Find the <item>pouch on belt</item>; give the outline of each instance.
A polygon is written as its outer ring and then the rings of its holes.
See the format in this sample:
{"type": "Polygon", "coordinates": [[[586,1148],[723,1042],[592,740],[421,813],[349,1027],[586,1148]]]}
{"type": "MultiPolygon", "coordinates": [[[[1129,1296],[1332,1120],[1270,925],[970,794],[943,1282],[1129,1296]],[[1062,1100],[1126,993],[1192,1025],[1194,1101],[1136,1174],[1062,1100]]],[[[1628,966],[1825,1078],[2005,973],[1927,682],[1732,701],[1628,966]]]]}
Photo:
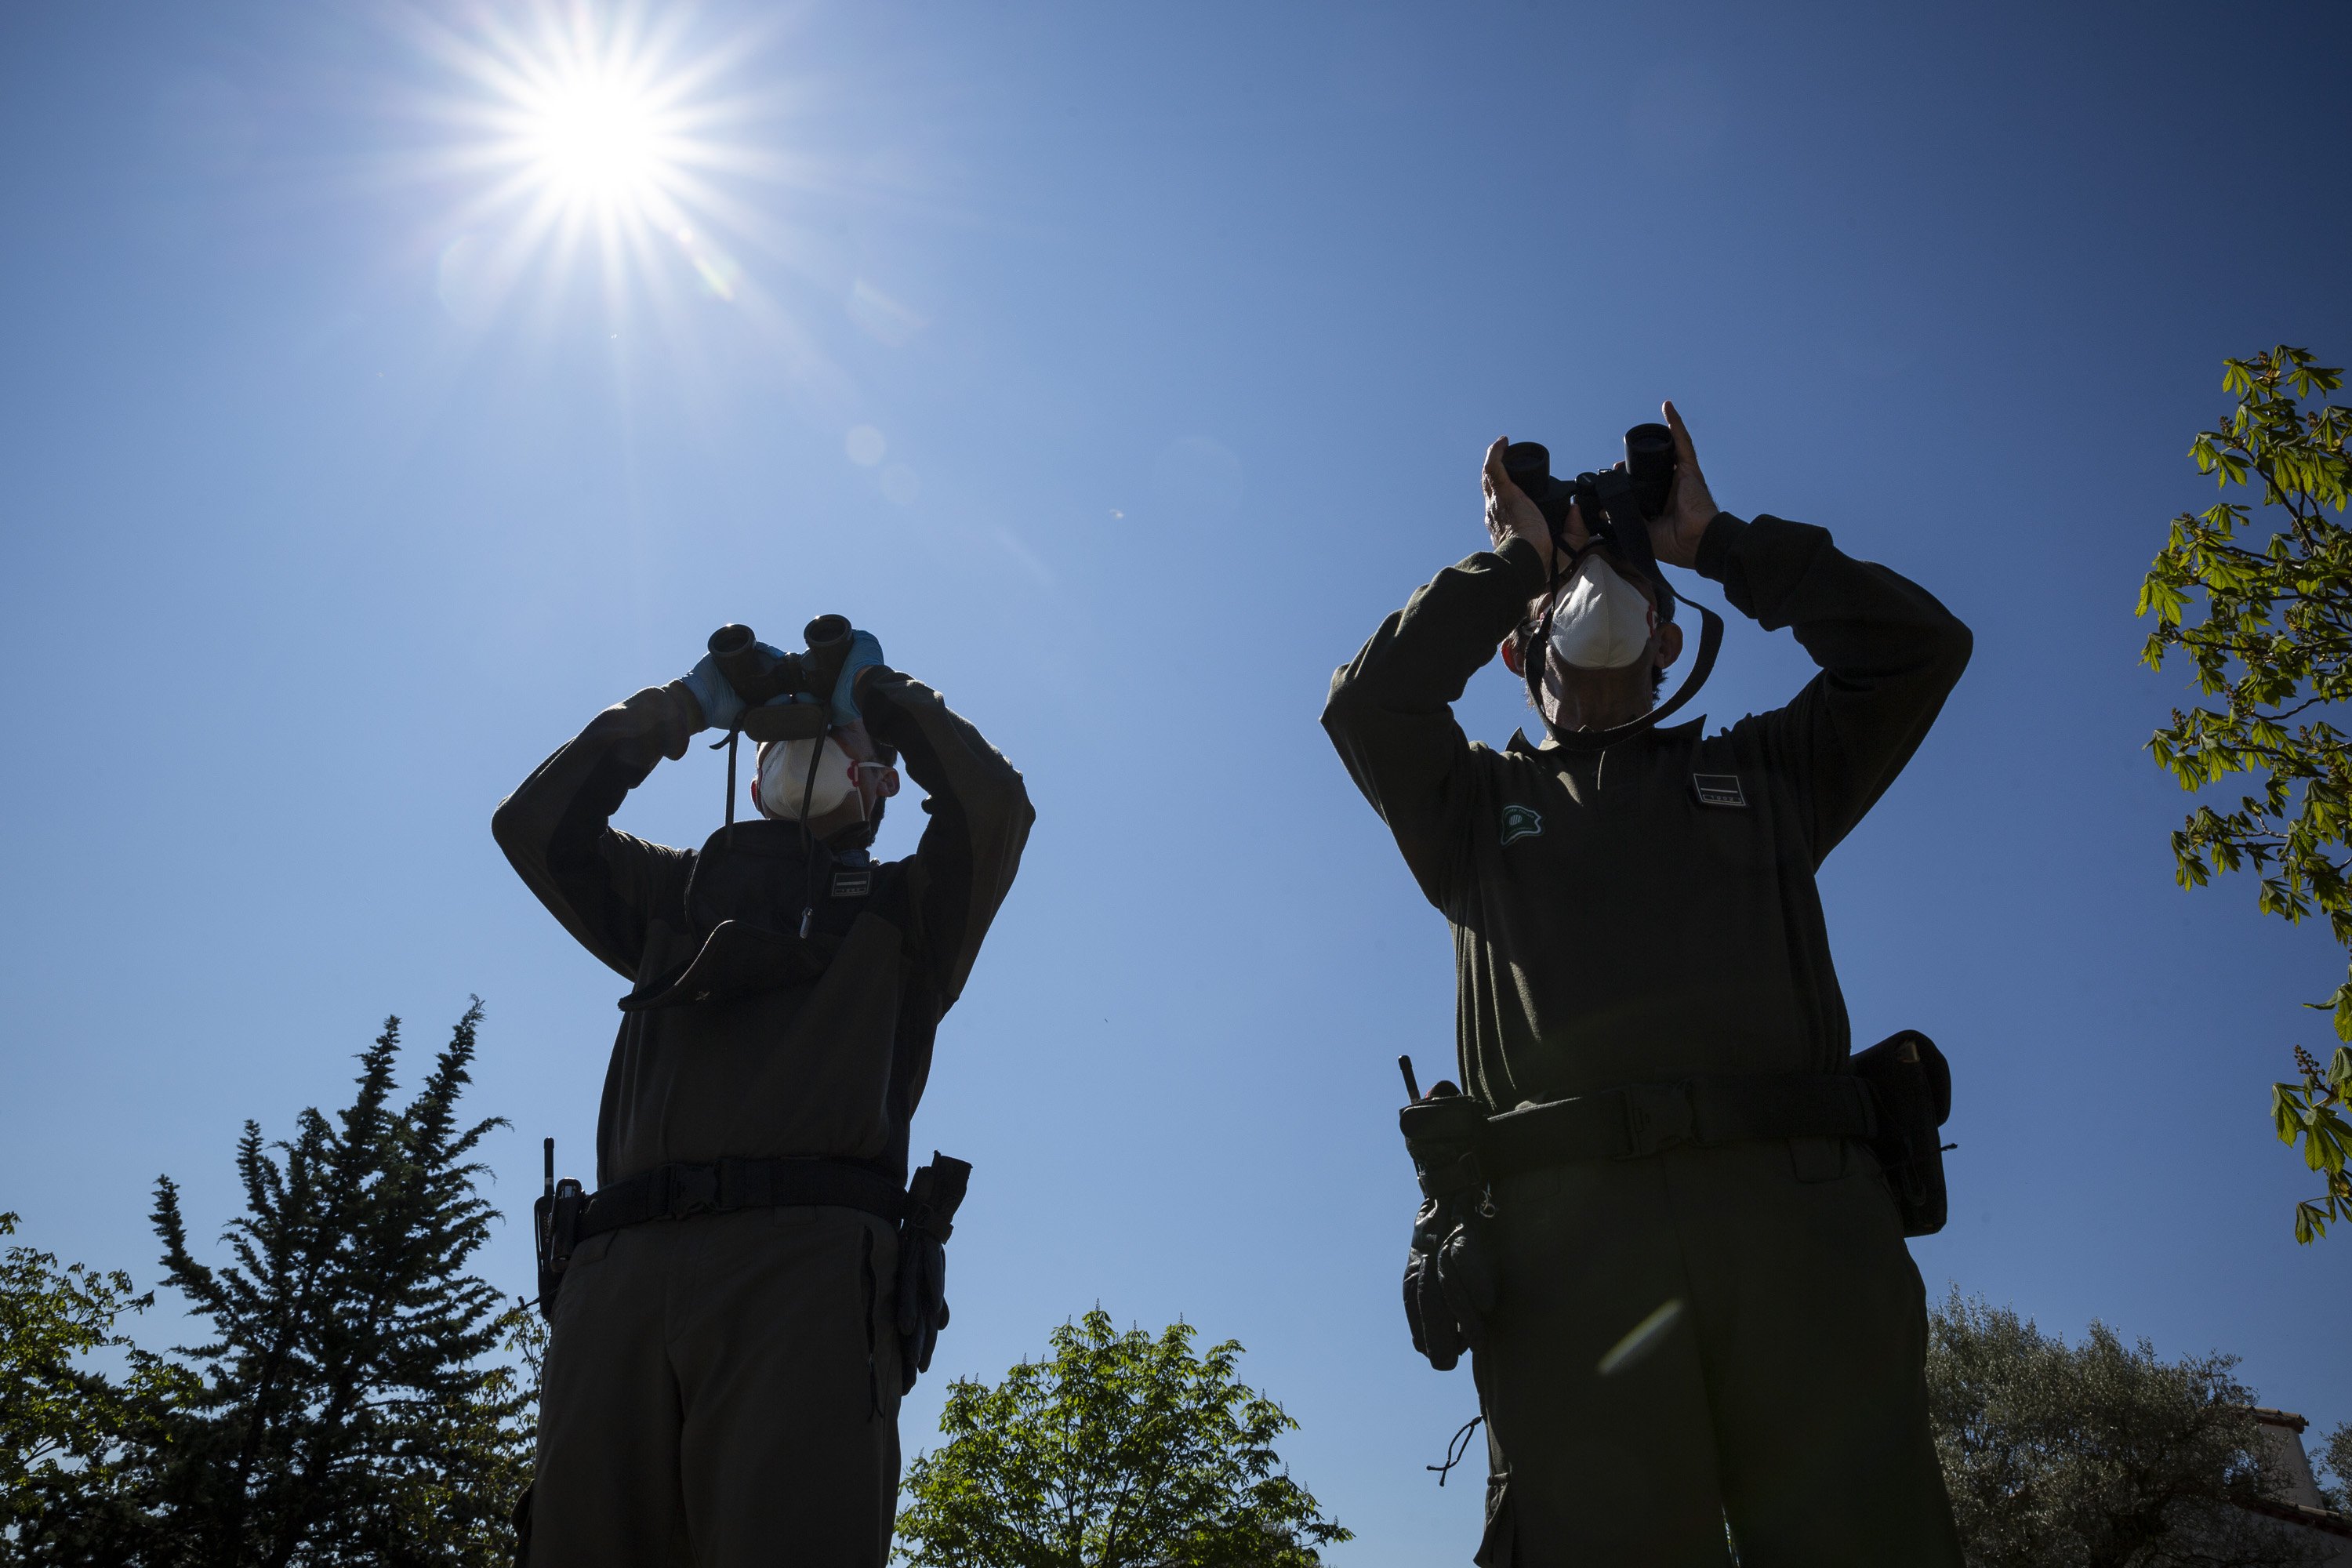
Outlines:
{"type": "Polygon", "coordinates": [[[967,1192],[971,1165],[935,1151],[931,1163],[915,1172],[907,1193],[907,1212],[900,1227],[896,1300],[896,1322],[901,1343],[902,1394],[910,1393],[919,1373],[929,1370],[939,1333],[950,1320],[944,1291],[944,1246],[953,1234],[952,1219],[967,1192]]]}
{"type": "Polygon", "coordinates": [[[1491,1212],[1474,1145],[1484,1121],[1484,1110],[1448,1083],[1439,1083],[1426,1098],[1403,1107],[1399,1117],[1423,1196],[1413,1223],[1403,1281],[1404,1304],[1414,1348],[1438,1371],[1452,1370],[1464,1352],[1478,1348],[1499,1292],[1499,1281],[1482,1224],[1491,1212]]]}
{"type": "Polygon", "coordinates": [[[1895,1195],[1906,1237],[1935,1234],[1944,1226],[1948,1213],[1940,1131],[1951,1110],[1951,1078],[1948,1060],[1933,1042],[1918,1031],[1905,1030],[1852,1057],[1853,1072],[1869,1086],[1877,1112],[1878,1135],[1871,1140],[1895,1195]]]}

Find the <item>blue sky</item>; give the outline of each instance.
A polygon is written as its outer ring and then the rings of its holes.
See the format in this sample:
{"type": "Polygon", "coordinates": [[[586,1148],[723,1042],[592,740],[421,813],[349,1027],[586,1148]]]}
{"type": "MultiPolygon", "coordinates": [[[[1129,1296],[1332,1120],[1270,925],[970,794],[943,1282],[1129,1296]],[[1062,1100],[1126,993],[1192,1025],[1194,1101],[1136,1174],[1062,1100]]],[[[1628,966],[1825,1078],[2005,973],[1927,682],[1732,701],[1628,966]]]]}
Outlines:
{"type": "MultiPolygon", "coordinates": [[[[2185,684],[2139,668],[2133,593],[2171,514],[2209,501],[2182,451],[2221,408],[2220,359],[2284,340],[2347,358],[2344,16],[2326,5],[1880,7],[714,5],[655,15],[677,64],[717,62],[681,101],[737,159],[711,172],[692,230],[614,259],[551,241],[500,271],[527,206],[484,201],[487,88],[432,39],[478,49],[523,7],[223,5],[203,9],[16,5],[1,13],[0,647],[18,694],[0,780],[0,1199],[38,1245],[153,1279],[147,1191],[170,1172],[200,1228],[230,1215],[237,1126],[335,1101],[385,1013],[430,1048],[478,991],[489,1008],[474,1109],[514,1121],[492,1144],[500,1202],[524,1215],[546,1132],[583,1175],[619,984],[533,904],[489,841],[492,805],[601,705],[681,673],[722,621],[782,632],[838,609],[952,700],[1026,773],[1040,815],[1023,874],[940,1047],[915,1140],[978,1165],[953,1254],[954,1323],[904,1426],[924,1446],[946,1373],[996,1373],[1085,1308],[1244,1341],[1246,1373],[1303,1422],[1285,1453],[1359,1540],[1334,1561],[1370,1565],[1467,1555],[1478,1492],[1425,1476],[1474,1394],[1412,1355],[1394,1292],[1413,1190],[1393,1125],[1400,1051],[1431,1070],[1451,1052],[1448,942],[1315,724],[1329,674],[1418,582],[1479,544],[1477,459],[1501,432],[1593,459],[1673,395],[1726,507],[1802,518],[1929,587],[1976,629],[1976,663],[1905,778],[1824,869],[1823,894],[1858,1039],[1925,1028],[1956,1065],[1952,1226],[1914,1247],[1932,1292],[1952,1281],[2071,1334],[2096,1315],[2171,1353],[2231,1349],[2267,1403],[2352,1418],[2351,1237],[2298,1249],[2287,1216],[2313,1183],[2266,1130],[2266,1094],[2341,969],[2326,935],[2257,919],[2249,885],[2177,892],[2165,838],[2184,801],[2138,748],[2185,684]]],[[[1719,723],[1786,700],[1809,670],[1796,647],[1738,619],[1703,708],[1719,723]]],[[[722,763],[698,750],[630,801],[631,831],[694,844],[717,823],[722,763]]],[[[1498,665],[1473,683],[1465,724],[1499,743],[1521,710],[1498,665]]],[[[527,1289],[528,1231],[509,1223],[487,1263],[527,1289]]]]}

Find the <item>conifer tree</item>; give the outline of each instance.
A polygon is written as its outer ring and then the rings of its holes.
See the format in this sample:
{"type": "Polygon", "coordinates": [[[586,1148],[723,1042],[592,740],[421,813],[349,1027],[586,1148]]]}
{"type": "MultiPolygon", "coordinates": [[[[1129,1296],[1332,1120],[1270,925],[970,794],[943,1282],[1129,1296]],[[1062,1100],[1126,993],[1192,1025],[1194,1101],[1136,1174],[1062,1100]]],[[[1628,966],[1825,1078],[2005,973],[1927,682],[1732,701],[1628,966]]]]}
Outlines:
{"type": "Polygon", "coordinates": [[[164,1283],[183,1294],[209,1337],[170,1361],[141,1352],[133,1375],[178,1373],[132,1430],[26,1534],[24,1561],[171,1564],[490,1564],[510,1552],[506,1519],[528,1473],[534,1394],[511,1364],[492,1358],[528,1317],[466,1268],[487,1238],[494,1210],[476,1191],[478,1144],[501,1120],[462,1124],[457,1114],[482,1013],[477,998],[412,1100],[393,1105],[398,1019],[362,1054],[354,1100],[333,1118],[305,1110],[291,1140],[269,1144],[249,1121],[236,1149],[246,1211],[226,1227],[227,1262],[207,1265],[191,1250],[176,1184],[159,1178],[152,1221],[164,1247],[164,1283]]]}

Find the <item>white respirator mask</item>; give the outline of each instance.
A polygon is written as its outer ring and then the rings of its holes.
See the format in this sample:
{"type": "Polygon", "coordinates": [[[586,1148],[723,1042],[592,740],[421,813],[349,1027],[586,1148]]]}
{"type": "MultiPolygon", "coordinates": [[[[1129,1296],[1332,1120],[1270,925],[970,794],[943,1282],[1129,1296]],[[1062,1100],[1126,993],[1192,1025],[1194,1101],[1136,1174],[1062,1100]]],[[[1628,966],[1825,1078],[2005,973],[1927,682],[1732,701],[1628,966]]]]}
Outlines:
{"type": "Polygon", "coordinates": [[[1649,599],[1597,554],[1584,555],[1553,611],[1549,635],[1550,648],[1568,665],[1584,669],[1616,669],[1633,666],[1645,656],[1656,626],[1656,613],[1649,599]]]}
{"type": "Polygon", "coordinates": [[[864,816],[864,800],[858,789],[859,763],[829,735],[821,741],[801,740],[769,743],[761,748],[758,762],[758,801],[769,816],[786,821],[802,821],[804,799],[809,822],[819,822],[854,800],[864,816]],[[810,775],[812,747],[820,747],[813,786],[810,775]]]}

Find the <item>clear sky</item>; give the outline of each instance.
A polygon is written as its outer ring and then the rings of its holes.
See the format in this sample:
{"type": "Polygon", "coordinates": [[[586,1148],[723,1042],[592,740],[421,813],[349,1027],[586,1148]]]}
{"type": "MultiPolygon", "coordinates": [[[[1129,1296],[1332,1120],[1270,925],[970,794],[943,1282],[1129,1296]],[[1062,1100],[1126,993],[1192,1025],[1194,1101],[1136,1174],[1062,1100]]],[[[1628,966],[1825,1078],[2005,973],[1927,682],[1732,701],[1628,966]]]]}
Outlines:
{"type": "MultiPolygon", "coordinates": [[[[977,1163],[951,1259],[955,1320],[904,1424],[924,1447],[947,1373],[996,1374],[1085,1308],[1244,1341],[1245,1373],[1304,1423],[1285,1452],[1359,1541],[1334,1560],[1370,1566],[1466,1557],[1480,1489],[1424,1474],[1475,1396],[1412,1354],[1395,1291],[1414,1190],[1394,1124],[1400,1051],[1434,1077],[1453,1041],[1448,940],[1315,723],[1330,673],[1421,580],[1479,545],[1478,457],[1503,432],[1591,462],[1673,395],[1723,505],[1807,520],[1932,589],[1977,631],[1975,665],[1906,773],[1822,879],[1857,1039],[1922,1027],[1955,1063],[1951,1226],[1913,1248],[1933,1293],[1954,1282],[2072,1334],[2096,1315],[2171,1353],[2231,1349],[2267,1403],[2352,1418],[2352,1234],[2299,1249],[2288,1213],[2315,1184],[2267,1130],[2267,1094],[2341,970],[2326,935],[2258,919],[2247,883],[2177,892],[2165,837],[2184,801],[2139,749],[2185,684],[2139,668],[2133,594],[2170,515],[2210,499],[2182,452],[2221,409],[2220,359],[2285,340],[2347,359],[2345,15],[2327,5],[1893,6],[718,5],[634,14],[664,163],[616,199],[614,244],[546,221],[565,176],[517,153],[554,66],[525,5],[23,4],[0,8],[0,647],[16,690],[0,779],[0,1199],[38,1245],[153,1280],[147,1192],[168,1171],[202,1230],[233,1212],[232,1140],[346,1094],[354,1052],[396,1011],[421,1057],[478,992],[489,1006],[474,1110],[513,1121],[490,1146],[509,1221],[486,1263],[522,1291],[541,1134],[584,1176],[620,981],[577,949],[513,878],[488,837],[491,806],[601,706],[684,672],[722,621],[779,634],[841,610],[964,710],[1026,773],[1040,814],[1022,875],[940,1045],[915,1139],[977,1163]]],[[[1703,708],[1717,724],[1785,700],[1809,671],[1793,641],[1738,620],[1703,708]]],[[[719,819],[722,762],[703,750],[658,771],[620,818],[646,837],[698,844],[719,819]]],[[[1498,664],[1473,683],[1464,722],[1500,743],[1522,711],[1498,664]]]]}

